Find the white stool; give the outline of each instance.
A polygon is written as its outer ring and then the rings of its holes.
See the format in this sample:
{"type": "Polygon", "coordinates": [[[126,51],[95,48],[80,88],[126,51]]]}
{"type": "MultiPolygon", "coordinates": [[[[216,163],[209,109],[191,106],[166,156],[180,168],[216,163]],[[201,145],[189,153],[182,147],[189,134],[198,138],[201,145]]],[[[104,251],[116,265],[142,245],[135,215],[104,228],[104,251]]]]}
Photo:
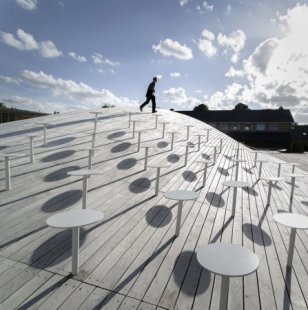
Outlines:
{"type": "Polygon", "coordinates": [[[10,190],[11,188],[11,180],[10,163],[10,158],[16,158],[25,156],[25,154],[15,153],[0,153],[0,157],[4,157],[5,163],[5,167],[6,185],[6,190],[10,190]]]}
{"type": "Polygon", "coordinates": [[[196,151],[200,151],[201,145],[201,137],[205,135],[201,134],[198,134],[196,135],[198,138],[198,150],[196,151]]]}
{"type": "Polygon", "coordinates": [[[235,162],[236,166],[236,177],[235,175],[236,182],[238,179],[239,169],[239,165],[240,161],[242,163],[246,162],[246,160],[235,159],[231,159],[230,161],[235,162]]]}
{"type": "Polygon", "coordinates": [[[51,125],[50,123],[37,123],[35,124],[43,126],[44,134],[44,145],[48,144],[47,143],[47,127],[51,125]]]}
{"type": "Polygon", "coordinates": [[[287,164],[292,165],[292,172],[290,173],[294,174],[295,173],[295,169],[298,165],[299,166],[301,165],[298,163],[289,163],[287,164]]]}
{"type": "Polygon", "coordinates": [[[142,146],[144,147],[140,147],[145,149],[145,153],[144,166],[144,171],[146,171],[148,166],[147,164],[148,162],[149,149],[152,148],[156,148],[152,146],[142,146]]]}
{"type": "Polygon", "coordinates": [[[171,144],[170,142],[171,146],[170,151],[172,151],[174,146],[174,137],[177,132],[175,131],[170,131],[167,133],[171,133],[171,144]]]}
{"type": "Polygon", "coordinates": [[[170,124],[170,122],[161,122],[160,124],[164,125],[163,126],[162,134],[162,138],[166,137],[165,136],[165,129],[167,124],[170,124]]]}
{"type": "Polygon", "coordinates": [[[232,214],[233,218],[235,216],[236,204],[237,193],[237,189],[240,188],[248,187],[250,185],[246,182],[236,181],[231,180],[229,181],[225,181],[223,182],[223,186],[232,187],[234,189],[233,192],[233,197],[232,210],[232,214]]]}
{"type": "Polygon", "coordinates": [[[278,223],[280,224],[291,228],[291,232],[290,237],[288,254],[287,265],[292,268],[292,263],[294,251],[296,232],[297,229],[301,229],[305,230],[308,229],[308,217],[303,215],[292,213],[279,213],[274,215],[274,220],[278,223]]]}
{"type": "Polygon", "coordinates": [[[210,165],[214,165],[217,163],[214,161],[208,160],[205,160],[201,161],[197,161],[197,163],[201,163],[204,164],[203,182],[202,186],[204,187],[205,185],[207,173],[208,166],[210,165]]]}
{"type": "Polygon", "coordinates": [[[197,251],[197,260],[204,268],[218,275],[222,276],[219,309],[224,310],[228,309],[228,301],[229,283],[230,277],[242,277],[250,274],[257,270],[259,263],[258,256],[248,249],[238,245],[222,243],[212,243],[203,247],[197,251]]]}
{"type": "Polygon", "coordinates": [[[289,164],[285,162],[277,162],[278,166],[277,177],[280,177],[281,175],[281,166],[284,164],[289,164]]]}
{"type": "Polygon", "coordinates": [[[284,179],[280,177],[268,176],[260,178],[265,181],[269,182],[268,196],[267,199],[267,206],[271,205],[270,204],[271,197],[272,187],[273,182],[277,182],[276,183],[280,181],[283,181],[284,179]]]}
{"type": "Polygon", "coordinates": [[[138,120],[134,120],[132,121],[133,125],[132,139],[136,138],[135,137],[135,130],[136,122],[142,122],[138,120]]]}
{"type": "Polygon", "coordinates": [[[87,190],[87,182],[88,176],[95,175],[99,175],[104,173],[102,171],[92,170],[77,170],[75,171],[71,171],[67,172],[68,175],[73,176],[82,176],[83,178],[83,185],[82,204],[82,209],[86,209],[87,190]]]}
{"type": "Polygon", "coordinates": [[[213,157],[213,161],[216,161],[217,159],[217,146],[215,145],[208,145],[208,147],[213,147],[214,151],[213,157]]]}
{"type": "Polygon", "coordinates": [[[188,166],[187,165],[188,159],[188,149],[190,148],[194,148],[194,145],[191,145],[187,143],[188,144],[181,145],[183,146],[187,147],[186,148],[184,160],[184,167],[188,166]]]}
{"type": "Polygon", "coordinates": [[[177,190],[175,191],[170,191],[165,193],[164,196],[166,198],[172,200],[177,200],[178,202],[178,209],[176,226],[176,230],[175,235],[179,237],[181,222],[181,217],[182,213],[183,201],[192,200],[194,200],[198,198],[199,196],[199,194],[195,192],[182,190],[177,190]]]}
{"type": "Polygon", "coordinates": [[[96,134],[97,129],[98,115],[104,113],[101,111],[90,111],[89,113],[93,114],[95,115],[94,122],[94,128],[93,133],[96,134]]]}
{"type": "Polygon", "coordinates": [[[195,127],[191,125],[186,125],[187,129],[187,133],[186,140],[189,140],[190,134],[190,127],[195,127]]]}
{"type": "Polygon", "coordinates": [[[259,159],[255,160],[255,167],[257,162],[259,163],[259,170],[258,177],[260,180],[262,173],[262,168],[264,163],[268,163],[268,161],[264,160],[257,160],[259,159]]]}
{"type": "Polygon", "coordinates": [[[158,125],[158,117],[162,115],[159,114],[155,114],[152,116],[156,117],[155,124],[154,130],[155,129],[157,129],[158,125]]]}
{"type": "MultiPolygon", "coordinates": [[[[88,170],[91,170],[92,168],[92,157],[94,156],[94,152],[95,150],[99,150],[99,148],[85,148],[83,149],[77,149],[77,151],[88,151],[88,170]]],[[[91,175],[87,176],[90,177],[90,176],[91,175]]]]}
{"type": "Polygon", "coordinates": [[[79,245],[80,231],[80,227],[95,223],[102,220],[104,217],[104,213],[100,211],[96,210],[89,209],[87,210],[73,210],[59,213],[50,217],[46,220],[47,225],[52,227],[59,228],[72,228],[72,274],[74,275],[78,274],[79,270],[79,245]]]}
{"type": "Polygon", "coordinates": [[[291,177],[291,188],[290,197],[289,208],[289,212],[292,212],[292,208],[294,195],[295,185],[295,179],[298,178],[302,178],[305,176],[302,174],[286,174],[285,177],[291,177]]]}
{"type": "Polygon", "coordinates": [[[38,137],[36,136],[38,135],[31,135],[27,136],[29,139],[29,149],[30,163],[34,163],[34,138],[38,137]]]}
{"type": "Polygon", "coordinates": [[[158,165],[152,164],[147,166],[151,168],[155,168],[157,169],[156,180],[155,192],[155,196],[157,196],[159,191],[160,177],[160,170],[163,168],[168,168],[171,166],[169,165],[164,165],[156,164],[158,165]]]}
{"type": "Polygon", "coordinates": [[[243,150],[243,148],[239,147],[235,148],[232,149],[236,151],[236,159],[239,159],[239,152],[243,150]]]}

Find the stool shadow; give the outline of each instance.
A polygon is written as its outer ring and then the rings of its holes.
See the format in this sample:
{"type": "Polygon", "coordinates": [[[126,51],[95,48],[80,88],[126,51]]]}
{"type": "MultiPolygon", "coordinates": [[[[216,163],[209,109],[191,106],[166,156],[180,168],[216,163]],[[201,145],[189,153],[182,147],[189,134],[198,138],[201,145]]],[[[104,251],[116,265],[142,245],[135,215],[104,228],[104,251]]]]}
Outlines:
{"type": "Polygon", "coordinates": [[[74,154],[76,152],[73,150],[65,150],[67,151],[63,151],[55,153],[54,153],[45,157],[40,160],[43,162],[51,162],[56,160],[60,160],[68,157],[74,154]]]}
{"type": "Polygon", "coordinates": [[[124,131],[119,131],[108,135],[107,138],[111,140],[113,140],[113,139],[121,137],[127,133],[124,131]]]}
{"type": "Polygon", "coordinates": [[[157,205],[153,207],[146,213],[146,220],[150,226],[157,227],[157,228],[166,226],[167,225],[171,222],[172,218],[172,214],[170,209],[167,207],[163,205],[157,205]]]}
{"type": "Polygon", "coordinates": [[[128,142],[124,142],[122,143],[121,143],[115,146],[111,149],[111,152],[114,153],[122,152],[128,149],[129,149],[129,148],[131,145],[132,144],[128,142]]]}
{"type": "Polygon", "coordinates": [[[65,137],[67,138],[62,138],[57,140],[53,140],[49,142],[48,142],[43,146],[46,147],[51,147],[63,144],[68,143],[76,139],[75,137],[65,137]]]}
{"type": "Polygon", "coordinates": [[[210,160],[211,157],[209,155],[205,154],[201,154],[202,157],[206,160],[210,160]]]}
{"type": "Polygon", "coordinates": [[[82,195],[82,191],[80,190],[70,190],[55,196],[44,203],[41,208],[42,211],[48,213],[59,211],[63,210],[73,205],[79,201],[81,199],[82,195]]]}
{"type": "Polygon", "coordinates": [[[59,169],[45,176],[44,181],[49,182],[53,182],[65,179],[69,177],[70,176],[66,173],[73,171],[81,169],[80,168],[80,166],[71,166],[67,167],[64,168],[60,169],[59,169]]]}
{"type": "Polygon", "coordinates": [[[182,175],[185,181],[190,182],[195,182],[197,179],[197,175],[192,171],[186,170],[188,171],[184,171],[182,175]]]}
{"type": "Polygon", "coordinates": [[[205,197],[210,204],[211,205],[218,208],[223,207],[225,204],[224,200],[221,195],[218,194],[214,192],[208,192],[205,197]]]}
{"type": "Polygon", "coordinates": [[[151,186],[151,180],[147,178],[139,178],[132,182],[129,186],[129,190],[134,193],[141,193],[147,191],[151,186]]]}
{"type": "Polygon", "coordinates": [[[180,160],[180,156],[176,154],[169,154],[167,158],[168,162],[173,163],[175,163],[179,161],[180,160]]]}
{"type": "Polygon", "coordinates": [[[137,160],[134,158],[128,158],[124,160],[123,160],[117,164],[117,169],[122,170],[127,170],[133,167],[137,164],[137,160]]]}
{"type": "Polygon", "coordinates": [[[229,176],[229,172],[225,169],[224,168],[218,167],[217,170],[219,173],[225,176],[229,176]]]}
{"type": "Polygon", "coordinates": [[[308,206],[308,201],[301,201],[303,205],[308,206]]]}
{"type": "Polygon", "coordinates": [[[243,232],[245,236],[253,242],[259,244],[257,245],[265,246],[269,246],[272,244],[272,240],[270,236],[262,229],[260,225],[256,225],[248,223],[246,223],[242,225],[243,232]]]}
{"type": "Polygon", "coordinates": [[[278,186],[276,183],[272,183],[272,187],[278,190],[283,190],[282,187],[278,186]]]}
{"type": "Polygon", "coordinates": [[[255,196],[259,196],[258,192],[253,189],[254,188],[248,187],[244,187],[241,189],[250,195],[255,196]]]}
{"type": "MultiPolygon", "coordinates": [[[[69,258],[72,254],[71,244],[72,242],[72,236],[71,229],[67,229],[54,235],[50,238],[44,242],[37,248],[35,250],[32,255],[30,259],[31,266],[41,268],[50,267],[55,265],[69,258]]],[[[85,241],[87,233],[85,229],[80,228],[80,248],[85,241]]]]}
{"type": "Polygon", "coordinates": [[[202,267],[197,260],[196,253],[191,251],[184,251],[177,257],[173,272],[173,276],[176,284],[180,287],[182,292],[189,296],[193,296],[203,294],[209,288],[211,281],[211,273],[202,267]]]}
{"type": "Polygon", "coordinates": [[[244,167],[241,169],[243,170],[247,173],[251,174],[252,176],[253,172],[251,170],[251,169],[244,167]]]}
{"type": "Polygon", "coordinates": [[[164,148],[165,148],[169,145],[168,142],[164,141],[159,142],[157,143],[157,147],[161,149],[164,148]]]}

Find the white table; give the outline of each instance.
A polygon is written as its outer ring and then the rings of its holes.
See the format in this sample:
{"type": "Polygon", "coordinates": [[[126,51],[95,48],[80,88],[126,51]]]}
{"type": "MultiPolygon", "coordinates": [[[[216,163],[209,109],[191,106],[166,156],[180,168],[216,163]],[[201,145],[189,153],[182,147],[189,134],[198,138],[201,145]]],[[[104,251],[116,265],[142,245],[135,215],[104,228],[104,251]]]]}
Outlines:
{"type": "Polygon", "coordinates": [[[204,160],[202,161],[197,161],[197,163],[205,164],[204,165],[203,181],[203,182],[202,186],[204,187],[205,185],[207,173],[208,166],[210,165],[214,165],[217,163],[214,161],[208,160],[204,160]]]}
{"type": "Polygon", "coordinates": [[[17,153],[0,153],[0,157],[4,157],[5,161],[5,167],[6,185],[6,190],[10,190],[11,188],[11,180],[10,163],[10,158],[16,158],[25,156],[25,154],[17,153]]]}
{"type": "Polygon", "coordinates": [[[161,122],[160,124],[164,125],[163,126],[162,134],[162,138],[166,137],[165,136],[165,129],[167,124],[170,124],[170,122],[161,122]]]}
{"type": "Polygon", "coordinates": [[[298,163],[289,163],[287,164],[292,165],[292,172],[290,173],[294,174],[295,172],[295,167],[300,166],[300,164],[298,163]]]}
{"type": "Polygon", "coordinates": [[[259,261],[258,256],[248,249],[238,245],[223,243],[212,243],[200,248],[197,252],[197,260],[204,268],[218,275],[222,276],[219,309],[222,310],[226,310],[228,306],[228,297],[230,277],[242,277],[250,274],[256,271],[259,265],[259,261]]]}
{"type": "Polygon", "coordinates": [[[156,117],[155,124],[155,128],[153,129],[157,129],[158,125],[158,117],[162,115],[161,114],[157,114],[157,113],[152,116],[156,117]]]}
{"type": "Polygon", "coordinates": [[[177,132],[175,131],[170,131],[167,133],[171,133],[171,146],[170,150],[173,150],[174,142],[174,137],[177,132]]]}
{"type": "Polygon", "coordinates": [[[280,224],[291,228],[291,232],[290,237],[288,255],[287,264],[290,268],[292,265],[292,263],[294,251],[296,232],[297,229],[301,229],[305,230],[308,229],[308,217],[303,215],[292,213],[279,213],[274,215],[274,220],[278,223],[280,224]]]}
{"type": "Polygon", "coordinates": [[[187,165],[188,159],[188,149],[190,148],[194,148],[194,145],[190,144],[189,143],[189,142],[186,144],[180,146],[184,146],[186,148],[184,160],[184,167],[188,166],[187,165]]]}
{"type": "Polygon", "coordinates": [[[276,183],[280,181],[283,181],[284,179],[280,177],[270,176],[265,176],[267,177],[263,177],[260,179],[268,182],[269,182],[268,196],[267,199],[267,206],[271,205],[270,204],[271,197],[272,187],[273,182],[277,182],[276,183]]]}
{"type": "Polygon", "coordinates": [[[189,140],[190,132],[190,127],[195,127],[192,125],[186,125],[187,129],[187,135],[186,140],[189,140]]]}
{"type": "Polygon", "coordinates": [[[44,145],[48,144],[47,143],[47,127],[51,125],[50,123],[37,123],[35,124],[43,126],[44,134],[44,145]]]}
{"type": "Polygon", "coordinates": [[[255,154],[254,161],[255,163],[257,160],[258,154],[263,152],[261,151],[251,151],[252,154],[255,154]]]}
{"type": "Polygon", "coordinates": [[[175,235],[179,237],[181,223],[181,219],[183,204],[184,201],[190,200],[194,200],[198,198],[199,196],[200,195],[196,192],[181,190],[177,190],[175,191],[171,191],[164,193],[164,197],[171,200],[177,200],[178,202],[178,209],[176,226],[176,230],[175,235]]]}
{"type": "Polygon", "coordinates": [[[135,136],[135,130],[136,122],[142,122],[138,120],[134,120],[132,121],[133,123],[133,130],[132,137],[134,140],[135,136]]]}
{"type": "Polygon", "coordinates": [[[201,134],[196,134],[196,135],[198,138],[198,150],[196,151],[200,151],[201,145],[201,137],[205,135],[201,134]]]}
{"type": "Polygon", "coordinates": [[[104,173],[102,171],[94,170],[86,170],[80,169],[82,170],[71,171],[67,172],[68,175],[73,176],[82,176],[83,178],[83,184],[82,203],[82,209],[86,209],[87,191],[87,183],[88,176],[95,175],[99,175],[104,173]]]}
{"type": "Polygon", "coordinates": [[[46,221],[47,225],[56,228],[72,228],[72,274],[74,275],[78,274],[79,268],[79,245],[80,231],[80,227],[95,223],[102,220],[104,217],[104,213],[97,210],[90,209],[86,210],[73,210],[59,213],[50,217],[46,221]]]}
{"type": "Polygon", "coordinates": [[[248,187],[250,185],[246,182],[230,180],[229,181],[225,181],[223,182],[223,186],[225,186],[233,188],[233,197],[232,210],[232,214],[233,218],[235,216],[236,204],[237,193],[237,189],[240,188],[248,187]]]}
{"type": "Polygon", "coordinates": [[[152,164],[147,166],[151,168],[155,168],[157,169],[156,180],[155,192],[155,196],[157,196],[159,191],[160,177],[160,170],[163,168],[168,168],[171,166],[169,165],[156,164],[152,164]]]}
{"type": "Polygon", "coordinates": [[[264,163],[268,163],[268,161],[264,160],[255,160],[255,167],[257,162],[259,163],[259,172],[258,177],[260,180],[262,173],[262,168],[264,163]]]}
{"type": "Polygon", "coordinates": [[[291,177],[291,188],[290,197],[289,208],[289,212],[292,212],[293,200],[294,197],[295,183],[296,178],[302,178],[305,176],[302,174],[297,174],[291,173],[293,174],[286,174],[285,177],[291,177]]]}
{"type": "Polygon", "coordinates": [[[277,176],[280,177],[281,175],[281,166],[284,164],[288,164],[290,163],[282,162],[277,162],[278,166],[277,176]]]}
{"type": "MultiPolygon", "coordinates": [[[[92,148],[77,149],[77,151],[88,151],[88,170],[91,170],[92,168],[92,157],[94,156],[94,152],[95,150],[99,150],[101,148],[94,148],[90,147],[92,148]]],[[[90,178],[90,175],[89,176],[90,178]]]]}
{"type": "Polygon", "coordinates": [[[145,154],[144,167],[144,171],[148,170],[147,169],[148,157],[150,147],[151,148],[156,148],[152,146],[144,146],[140,148],[144,148],[145,150],[145,154]]]}
{"type": "Polygon", "coordinates": [[[239,168],[239,163],[243,163],[247,161],[246,160],[234,159],[229,160],[233,162],[236,164],[236,174],[235,179],[238,180],[239,168]]]}

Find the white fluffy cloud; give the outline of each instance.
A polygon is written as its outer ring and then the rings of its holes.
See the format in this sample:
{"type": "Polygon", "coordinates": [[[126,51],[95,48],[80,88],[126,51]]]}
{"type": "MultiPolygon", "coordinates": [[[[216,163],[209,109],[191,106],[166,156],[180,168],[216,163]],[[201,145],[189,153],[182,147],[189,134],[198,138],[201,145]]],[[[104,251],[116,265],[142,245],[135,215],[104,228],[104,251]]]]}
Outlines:
{"type": "Polygon", "coordinates": [[[170,73],[170,77],[177,78],[181,76],[182,75],[178,72],[172,72],[174,73],[170,73]]]}
{"type": "Polygon", "coordinates": [[[183,6],[188,3],[188,0],[179,0],[179,4],[182,6],[183,6]]]}
{"type": "Polygon", "coordinates": [[[13,34],[4,32],[0,32],[0,38],[2,42],[12,47],[22,50],[29,51],[34,50],[38,50],[41,55],[45,58],[53,58],[61,56],[63,52],[59,51],[53,42],[49,40],[40,42],[37,42],[34,37],[30,34],[21,29],[17,29],[17,39],[13,34]]]}
{"type": "Polygon", "coordinates": [[[72,100],[79,103],[82,106],[89,108],[94,108],[100,106],[104,104],[117,105],[115,106],[124,105],[136,105],[136,102],[132,101],[125,97],[118,97],[108,90],[105,89],[97,90],[88,85],[84,83],[78,83],[71,80],[64,80],[60,78],[55,78],[51,75],[48,75],[41,71],[39,72],[35,72],[28,70],[24,70],[21,74],[21,80],[37,88],[44,89],[49,91],[56,97],[72,100]]]}
{"type": "Polygon", "coordinates": [[[217,52],[217,48],[214,46],[215,34],[206,29],[205,28],[202,32],[203,39],[199,39],[198,46],[198,47],[207,57],[211,57],[214,56],[217,52]]]}
{"type": "Polygon", "coordinates": [[[2,80],[7,83],[10,84],[14,84],[18,85],[19,84],[19,80],[11,77],[5,76],[0,75],[0,80],[2,80]]]}
{"type": "Polygon", "coordinates": [[[178,59],[187,60],[192,59],[193,57],[192,50],[184,44],[185,45],[182,45],[178,42],[168,38],[163,41],[160,41],[159,44],[155,45],[152,46],[153,50],[160,53],[165,56],[170,57],[174,57],[178,59]]]}
{"type": "Polygon", "coordinates": [[[206,1],[204,1],[201,5],[197,5],[196,8],[198,12],[202,14],[206,12],[207,11],[208,11],[212,12],[214,8],[214,6],[210,4],[206,1]]]}
{"type": "Polygon", "coordinates": [[[175,104],[185,109],[191,109],[197,105],[201,104],[201,101],[195,98],[187,96],[186,91],[181,87],[177,87],[179,88],[171,88],[167,90],[163,91],[161,100],[165,103],[170,104],[175,104]]]}
{"type": "Polygon", "coordinates": [[[244,71],[242,70],[236,70],[232,65],[227,72],[225,74],[226,77],[233,77],[231,78],[239,77],[243,77],[244,75],[244,71]]]}
{"type": "Polygon", "coordinates": [[[36,0],[16,0],[17,4],[24,9],[29,10],[33,10],[37,8],[37,5],[38,1],[36,0]]]}
{"type": "Polygon", "coordinates": [[[68,55],[74,59],[79,62],[87,62],[87,58],[83,56],[77,55],[77,54],[73,52],[69,52],[68,55]]]}
{"type": "MultiPolygon", "coordinates": [[[[278,15],[278,22],[283,30],[281,36],[269,38],[260,43],[249,57],[243,61],[243,68],[236,71],[232,66],[226,74],[229,76],[243,75],[247,80],[247,84],[240,87],[234,94],[234,103],[241,102],[252,104],[256,107],[263,108],[277,108],[282,105],[285,108],[290,108],[298,121],[304,122],[308,123],[308,71],[307,67],[308,63],[308,45],[306,41],[303,37],[303,32],[308,26],[308,5],[298,5],[287,11],[286,15],[278,15]]],[[[220,108],[227,106],[230,101],[230,92],[226,91],[214,93],[209,99],[209,105],[212,109],[215,105],[220,108]]]]}
{"type": "Polygon", "coordinates": [[[246,39],[246,37],[245,33],[241,30],[238,30],[233,32],[228,36],[221,33],[218,34],[217,39],[218,44],[224,47],[226,47],[226,49],[231,49],[233,52],[231,59],[232,62],[235,63],[238,61],[239,54],[240,52],[244,47],[246,39]]]}
{"type": "Polygon", "coordinates": [[[95,64],[106,64],[112,66],[117,66],[121,64],[118,62],[114,62],[104,57],[102,54],[98,53],[94,53],[92,56],[92,59],[95,64]]]}

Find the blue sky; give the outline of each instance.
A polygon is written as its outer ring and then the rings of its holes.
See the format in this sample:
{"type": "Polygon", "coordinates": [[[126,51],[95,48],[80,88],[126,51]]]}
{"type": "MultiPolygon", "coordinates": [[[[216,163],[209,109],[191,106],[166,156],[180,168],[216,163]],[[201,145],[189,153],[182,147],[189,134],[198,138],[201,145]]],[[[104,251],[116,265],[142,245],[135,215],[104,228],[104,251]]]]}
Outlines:
{"type": "Polygon", "coordinates": [[[308,122],[308,43],[306,31],[308,24],[308,1],[257,1],[141,0],[0,0],[0,100],[12,107],[50,112],[57,111],[64,112],[72,109],[100,107],[104,104],[121,105],[137,105],[143,102],[147,86],[154,76],[160,77],[156,87],[157,105],[162,108],[190,109],[201,103],[206,103],[210,109],[229,109],[241,101],[253,108],[276,108],[280,106],[290,108],[298,123],[308,122]]]}

